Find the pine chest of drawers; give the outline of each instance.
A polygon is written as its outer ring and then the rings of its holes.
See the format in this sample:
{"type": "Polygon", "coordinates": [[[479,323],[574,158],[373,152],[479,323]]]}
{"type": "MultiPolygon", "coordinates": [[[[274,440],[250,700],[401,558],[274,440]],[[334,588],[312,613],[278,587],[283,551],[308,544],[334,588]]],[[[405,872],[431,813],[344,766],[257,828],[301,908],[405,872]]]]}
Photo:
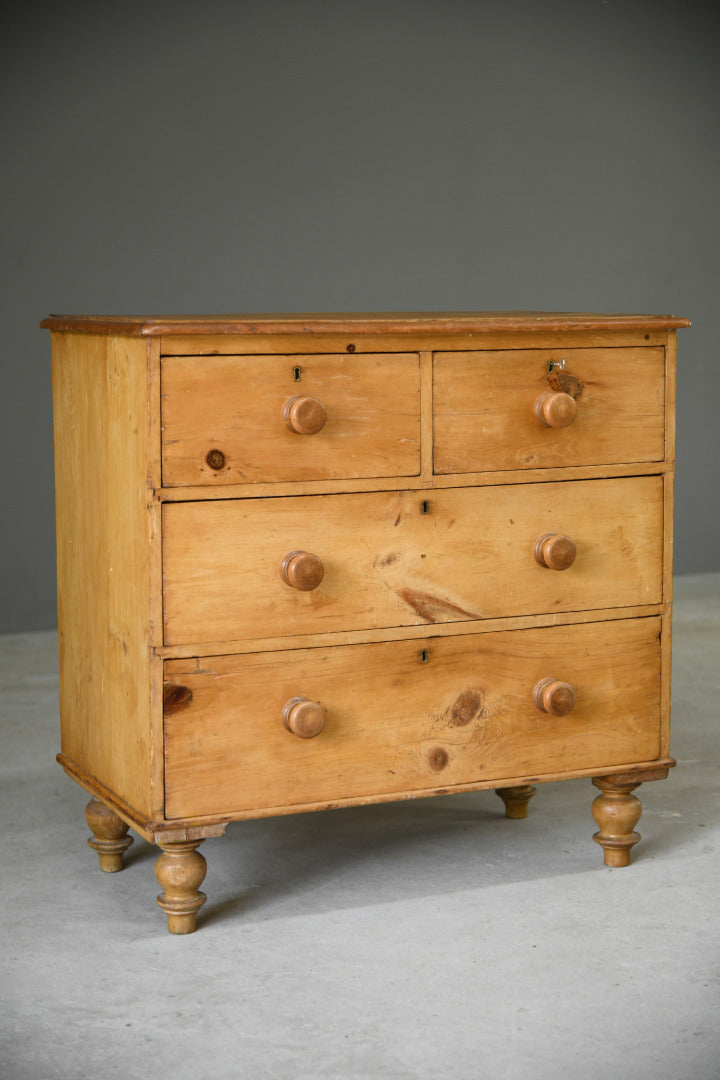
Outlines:
{"type": "Polygon", "coordinates": [[[498,790],[509,817],[524,817],[536,783],[588,776],[600,791],[592,807],[607,865],[627,865],[641,808],[633,789],[668,773],[669,757],[670,643],[675,334],[688,320],[673,317],[498,313],[147,318],[50,317],[54,388],[62,767],[92,795],[86,814],[103,870],[121,870],[130,827],[162,848],[155,867],[171,932],[190,933],[205,897],[199,890],[206,866],[197,846],[233,820],[484,788],[498,790]]]}

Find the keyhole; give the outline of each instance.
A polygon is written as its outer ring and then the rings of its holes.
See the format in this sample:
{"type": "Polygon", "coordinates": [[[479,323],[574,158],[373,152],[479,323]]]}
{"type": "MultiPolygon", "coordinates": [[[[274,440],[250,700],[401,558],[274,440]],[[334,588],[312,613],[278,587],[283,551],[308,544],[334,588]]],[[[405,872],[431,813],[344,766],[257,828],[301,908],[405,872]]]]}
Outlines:
{"type": "Polygon", "coordinates": [[[429,657],[428,650],[423,649],[420,654],[420,663],[426,663],[429,661],[429,657]]]}
{"type": "Polygon", "coordinates": [[[426,500],[422,502],[422,513],[426,515],[430,513],[430,502],[426,500]]]}
{"type": "Polygon", "coordinates": [[[300,366],[295,366],[293,369],[293,380],[296,382],[300,382],[303,370],[300,366]]]}

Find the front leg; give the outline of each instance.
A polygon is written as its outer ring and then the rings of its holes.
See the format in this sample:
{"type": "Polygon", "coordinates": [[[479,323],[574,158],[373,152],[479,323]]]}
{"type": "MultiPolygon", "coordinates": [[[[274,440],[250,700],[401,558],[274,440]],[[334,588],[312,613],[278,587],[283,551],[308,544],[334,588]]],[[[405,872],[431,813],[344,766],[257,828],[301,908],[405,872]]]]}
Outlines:
{"type": "Polygon", "coordinates": [[[496,793],[502,800],[505,806],[506,818],[516,820],[528,818],[528,802],[536,792],[536,788],[530,784],[513,787],[496,789],[496,793]]]}
{"type": "Polygon", "coordinates": [[[160,843],[161,852],[157,859],[155,867],[156,877],[164,892],[157,898],[157,904],[168,914],[168,932],[176,934],[187,934],[195,931],[197,910],[206,902],[206,895],[197,890],[204,879],[207,868],[206,859],[196,850],[202,840],[160,843]]]}
{"type": "Polygon", "coordinates": [[[124,868],[123,857],[126,850],[133,842],[133,838],[127,836],[129,826],[102,802],[93,798],[86,806],[85,815],[87,823],[93,834],[88,840],[88,845],[98,853],[101,870],[105,872],[118,872],[124,868]]]}
{"type": "Polygon", "coordinates": [[[592,782],[602,793],[594,800],[592,808],[593,816],[600,829],[592,838],[604,848],[604,864],[611,867],[624,867],[630,863],[631,848],[641,839],[640,834],[634,831],[642,812],[640,801],[630,793],[641,784],[640,779],[608,776],[593,779],[592,782]]]}

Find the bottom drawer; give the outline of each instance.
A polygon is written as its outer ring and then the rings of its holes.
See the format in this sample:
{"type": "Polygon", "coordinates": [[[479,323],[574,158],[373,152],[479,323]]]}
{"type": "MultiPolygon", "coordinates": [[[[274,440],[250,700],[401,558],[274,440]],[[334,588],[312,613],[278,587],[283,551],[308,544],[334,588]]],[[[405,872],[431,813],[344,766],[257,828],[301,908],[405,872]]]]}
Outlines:
{"type": "Polygon", "coordinates": [[[166,819],[251,814],[270,809],[308,808],[336,801],[449,788],[456,785],[597,769],[656,759],[660,749],[660,618],[642,619],[242,655],[165,662],[166,819]],[[315,737],[300,737],[284,725],[283,709],[291,727],[300,725],[302,709],[285,706],[294,699],[310,700],[310,722],[325,725],[315,737]]]}

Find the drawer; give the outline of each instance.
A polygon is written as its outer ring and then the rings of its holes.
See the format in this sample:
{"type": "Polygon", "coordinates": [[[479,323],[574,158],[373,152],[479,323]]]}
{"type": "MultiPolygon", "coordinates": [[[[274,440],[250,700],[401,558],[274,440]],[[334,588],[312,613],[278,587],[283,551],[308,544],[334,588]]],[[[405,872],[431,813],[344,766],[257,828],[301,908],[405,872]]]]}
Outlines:
{"type": "Polygon", "coordinates": [[[386,643],[171,661],[165,663],[165,735],[166,817],[239,814],[266,809],[301,808],[345,798],[368,797],[525,777],[540,777],[656,759],[659,752],[660,618],[652,618],[386,643]],[[298,697],[312,703],[309,711],[325,725],[315,737],[300,737],[284,725],[283,710],[298,697]],[[536,702],[537,684],[544,686],[550,711],[573,705],[568,690],[557,691],[557,682],[571,685],[576,704],[562,716],[542,709],[536,702]]]}
{"type": "Polygon", "coordinates": [[[434,471],[439,474],[660,461],[664,459],[664,350],[660,347],[551,350],[540,349],[472,352],[442,352],[434,354],[434,471]]]}
{"type": "Polygon", "coordinates": [[[214,485],[347,478],[413,476],[420,471],[420,386],[418,354],[406,354],[167,357],[161,363],[163,485],[214,485]]]}
{"type": "Polygon", "coordinates": [[[164,634],[166,644],[199,643],[460,621],[660,603],[662,598],[663,487],[661,476],[414,491],[173,503],[163,505],[164,634]],[[570,537],[576,548],[574,563],[561,571],[540,564],[535,552],[539,538],[570,537]],[[322,580],[305,590],[285,582],[280,573],[288,555],[304,553],[293,565],[309,567],[310,579],[299,583],[311,586],[317,579],[319,561],[322,580]]]}

